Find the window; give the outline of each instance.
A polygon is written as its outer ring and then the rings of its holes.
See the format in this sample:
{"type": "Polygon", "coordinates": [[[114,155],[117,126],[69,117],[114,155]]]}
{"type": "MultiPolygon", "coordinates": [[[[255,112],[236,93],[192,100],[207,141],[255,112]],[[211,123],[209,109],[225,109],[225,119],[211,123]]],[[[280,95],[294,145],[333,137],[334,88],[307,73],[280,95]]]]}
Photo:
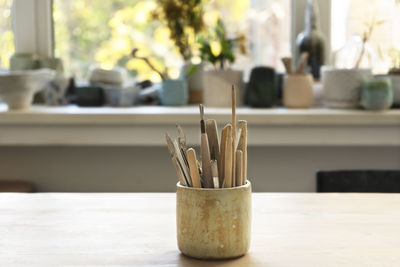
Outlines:
{"type": "Polygon", "coordinates": [[[9,59],[11,55],[12,55],[14,51],[13,36],[11,17],[11,8],[12,0],[0,0],[0,69],[3,68],[5,69],[9,67],[9,59]]]}
{"type": "MultiPolygon", "coordinates": [[[[68,74],[72,74],[78,79],[86,79],[91,65],[97,65],[107,69],[116,66],[124,67],[133,75],[138,75],[139,79],[159,80],[159,76],[150,69],[142,62],[131,58],[130,53],[133,47],[139,48],[143,56],[151,56],[153,64],[160,68],[168,67],[168,71],[171,77],[176,77],[183,62],[179,54],[169,38],[169,32],[167,28],[151,19],[151,13],[157,5],[156,0],[116,0],[112,1],[92,0],[76,0],[70,1],[54,0],[53,9],[55,47],[55,56],[62,58],[68,74]]],[[[234,67],[249,71],[255,65],[267,65],[280,68],[280,57],[290,53],[290,0],[215,0],[206,5],[205,10],[206,23],[210,25],[215,22],[215,17],[219,15],[229,27],[229,31],[233,33],[238,32],[245,33],[247,37],[249,55],[241,55],[237,59],[234,67]]]]}
{"type": "Polygon", "coordinates": [[[369,43],[372,50],[373,64],[373,69],[375,73],[386,73],[391,66],[392,62],[392,55],[396,50],[400,52],[400,1],[396,0],[368,0],[368,4],[363,0],[332,0],[332,22],[331,24],[332,30],[331,45],[334,52],[344,46],[346,42],[350,40],[352,36],[356,35],[361,36],[365,28],[366,24],[370,23],[374,18],[377,20],[384,20],[383,24],[379,26],[375,26],[371,39],[369,43]]]}

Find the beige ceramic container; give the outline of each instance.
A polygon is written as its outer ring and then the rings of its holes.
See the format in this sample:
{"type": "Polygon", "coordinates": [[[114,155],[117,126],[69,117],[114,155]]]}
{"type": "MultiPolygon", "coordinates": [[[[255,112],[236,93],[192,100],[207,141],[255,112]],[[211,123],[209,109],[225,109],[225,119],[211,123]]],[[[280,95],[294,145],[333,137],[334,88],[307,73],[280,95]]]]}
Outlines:
{"type": "Polygon", "coordinates": [[[291,108],[308,108],[312,106],[314,98],[313,97],[313,79],[311,75],[293,74],[295,75],[286,75],[284,79],[283,99],[283,103],[286,107],[291,108]]]}
{"type": "Polygon", "coordinates": [[[251,227],[251,185],[249,181],[245,185],[238,187],[218,189],[211,189],[187,187],[177,184],[177,237],[179,250],[184,254],[188,256],[200,259],[225,259],[238,257],[243,255],[248,251],[250,243],[251,227]]]}

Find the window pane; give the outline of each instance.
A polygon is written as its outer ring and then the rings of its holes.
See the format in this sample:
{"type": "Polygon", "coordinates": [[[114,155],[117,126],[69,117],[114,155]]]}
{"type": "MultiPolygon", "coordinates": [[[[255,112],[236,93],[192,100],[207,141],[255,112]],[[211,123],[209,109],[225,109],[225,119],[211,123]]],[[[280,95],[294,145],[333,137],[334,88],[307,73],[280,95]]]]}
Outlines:
{"type": "Polygon", "coordinates": [[[14,52],[13,35],[11,21],[11,10],[12,0],[0,0],[0,68],[9,68],[9,58],[14,52]]]}
{"type": "MultiPolygon", "coordinates": [[[[107,68],[118,66],[126,68],[131,75],[138,75],[138,79],[150,79],[154,81],[159,81],[159,76],[150,69],[145,63],[138,60],[131,59],[130,53],[133,48],[139,48],[141,55],[150,56],[152,61],[155,66],[161,69],[168,65],[168,72],[172,77],[178,74],[183,61],[180,55],[169,38],[169,31],[164,25],[152,20],[151,13],[157,6],[157,2],[153,0],[116,0],[112,1],[92,0],[76,0],[70,1],[54,0],[54,10],[55,54],[63,59],[66,71],[79,79],[87,78],[88,72],[91,65],[95,65],[107,68]]],[[[290,0],[214,0],[205,6],[205,20],[211,20],[217,15],[222,17],[229,31],[234,34],[238,32],[247,34],[248,55],[238,55],[235,67],[248,71],[254,65],[280,66],[279,61],[280,56],[290,54],[290,0]]]]}
{"type": "Polygon", "coordinates": [[[340,48],[355,35],[361,36],[366,28],[366,24],[370,24],[373,19],[377,21],[383,21],[383,25],[375,25],[371,39],[369,43],[373,51],[374,64],[373,68],[375,73],[386,73],[392,64],[392,60],[391,56],[394,50],[400,51],[400,1],[396,0],[332,0],[332,48],[334,51],[340,48]]]}

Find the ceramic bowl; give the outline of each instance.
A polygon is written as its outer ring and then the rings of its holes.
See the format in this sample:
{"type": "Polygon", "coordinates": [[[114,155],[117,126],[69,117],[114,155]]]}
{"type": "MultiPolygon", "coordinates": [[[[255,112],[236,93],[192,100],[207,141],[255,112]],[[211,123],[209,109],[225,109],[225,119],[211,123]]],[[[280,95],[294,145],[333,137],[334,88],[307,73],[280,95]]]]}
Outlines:
{"type": "Polygon", "coordinates": [[[47,84],[53,79],[55,75],[55,71],[47,69],[38,69],[40,70],[19,71],[15,71],[0,73],[0,99],[7,104],[10,110],[15,110],[26,109],[30,107],[34,94],[44,89],[47,84]]]}

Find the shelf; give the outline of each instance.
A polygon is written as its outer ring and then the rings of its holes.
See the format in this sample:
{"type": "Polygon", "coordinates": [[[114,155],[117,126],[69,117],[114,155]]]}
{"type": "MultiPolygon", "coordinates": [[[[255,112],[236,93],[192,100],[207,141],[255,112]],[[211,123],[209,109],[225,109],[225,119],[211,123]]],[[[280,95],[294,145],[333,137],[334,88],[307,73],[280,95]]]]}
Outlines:
{"type": "MultiPolygon", "coordinates": [[[[181,107],[163,107],[159,106],[145,107],[113,108],[109,107],[95,108],[83,108],[74,106],[58,107],[33,106],[30,110],[22,111],[7,111],[6,106],[0,104],[0,145],[14,145],[18,146],[33,145],[51,145],[66,146],[70,145],[107,146],[155,146],[164,145],[164,136],[165,132],[175,135],[175,123],[181,124],[187,135],[190,144],[199,144],[199,112],[197,106],[181,107]]],[[[400,145],[400,110],[392,110],[381,112],[375,112],[358,110],[307,109],[291,110],[282,108],[262,109],[238,108],[237,113],[239,119],[247,120],[249,127],[249,145],[282,146],[346,146],[350,145],[359,146],[400,145]]],[[[206,117],[216,119],[220,128],[231,119],[231,110],[226,108],[205,108],[206,117]]]]}

